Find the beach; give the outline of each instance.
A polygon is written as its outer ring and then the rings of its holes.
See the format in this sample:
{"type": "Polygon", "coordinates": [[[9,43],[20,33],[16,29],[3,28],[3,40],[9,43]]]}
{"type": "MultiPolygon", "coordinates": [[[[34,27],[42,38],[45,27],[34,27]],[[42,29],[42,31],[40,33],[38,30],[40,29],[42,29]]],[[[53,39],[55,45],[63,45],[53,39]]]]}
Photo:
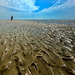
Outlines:
{"type": "Polygon", "coordinates": [[[0,20],[0,75],[75,75],[75,25],[58,24],[50,23],[42,23],[33,21],[17,20],[12,20],[14,21],[8,20],[0,20]]]}

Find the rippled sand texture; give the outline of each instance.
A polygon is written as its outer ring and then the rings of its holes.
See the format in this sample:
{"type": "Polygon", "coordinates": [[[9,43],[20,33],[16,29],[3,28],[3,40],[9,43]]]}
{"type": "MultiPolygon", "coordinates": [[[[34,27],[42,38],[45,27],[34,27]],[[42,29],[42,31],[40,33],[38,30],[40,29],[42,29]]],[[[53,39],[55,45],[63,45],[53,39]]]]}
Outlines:
{"type": "Polygon", "coordinates": [[[11,21],[7,20],[0,20],[0,75],[75,75],[75,26],[70,26],[58,24],[50,24],[38,23],[31,21],[21,21],[15,20],[11,21]]]}

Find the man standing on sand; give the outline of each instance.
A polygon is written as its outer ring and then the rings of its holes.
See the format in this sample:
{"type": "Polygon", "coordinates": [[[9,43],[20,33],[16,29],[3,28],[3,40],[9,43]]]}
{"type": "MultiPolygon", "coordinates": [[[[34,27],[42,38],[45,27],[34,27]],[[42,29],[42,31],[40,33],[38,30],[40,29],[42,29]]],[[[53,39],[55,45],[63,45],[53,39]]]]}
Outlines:
{"type": "Polygon", "coordinates": [[[11,20],[13,20],[13,16],[11,16],[11,20]]]}

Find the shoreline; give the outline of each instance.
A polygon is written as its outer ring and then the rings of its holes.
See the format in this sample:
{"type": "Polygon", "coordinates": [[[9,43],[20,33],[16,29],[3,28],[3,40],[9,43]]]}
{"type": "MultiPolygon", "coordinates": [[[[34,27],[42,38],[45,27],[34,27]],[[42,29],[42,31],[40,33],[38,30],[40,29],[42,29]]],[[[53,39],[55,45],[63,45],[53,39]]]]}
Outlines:
{"type": "MultiPolygon", "coordinates": [[[[60,24],[71,25],[75,25],[75,20],[41,20],[37,19],[33,20],[35,19],[32,20],[28,19],[30,20],[24,19],[26,20],[22,20],[18,19],[19,20],[15,19],[12,21],[31,21],[39,23],[52,24],[52,23],[55,24],[60,24]]],[[[6,19],[6,21],[7,21],[7,20],[6,19]]],[[[9,21],[10,21],[10,20],[9,19],[9,21]]]]}

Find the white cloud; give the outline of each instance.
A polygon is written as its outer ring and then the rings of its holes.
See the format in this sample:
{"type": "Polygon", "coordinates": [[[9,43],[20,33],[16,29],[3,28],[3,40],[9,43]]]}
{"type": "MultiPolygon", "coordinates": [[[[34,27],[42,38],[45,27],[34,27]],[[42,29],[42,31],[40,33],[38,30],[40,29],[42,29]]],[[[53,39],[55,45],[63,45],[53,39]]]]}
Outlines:
{"type": "Polygon", "coordinates": [[[38,12],[42,12],[46,13],[51,12],[57,10],[67,9],[68,8],[75,7],[75,0],[65,0],[61,1],[63,0],[58,0],[54,5],[48,8],[44,9],[38,12]]]}
{"type": "Polygon", "coordinates": [[[35,6],[35,0],[0,0],[0,6],[1,6],[14,9],[24,11],[33,11],[38,10],[39,7],[37,6],[35,6]]]}

